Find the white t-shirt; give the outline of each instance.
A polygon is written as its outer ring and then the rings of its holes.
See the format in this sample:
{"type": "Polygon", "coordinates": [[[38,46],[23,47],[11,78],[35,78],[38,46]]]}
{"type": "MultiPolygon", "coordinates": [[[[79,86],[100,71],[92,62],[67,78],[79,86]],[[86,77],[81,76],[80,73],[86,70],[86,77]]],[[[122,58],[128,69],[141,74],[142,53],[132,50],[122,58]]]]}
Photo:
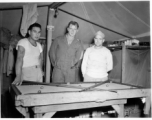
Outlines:
{"type": "Polygon", "coordinates": [[[93,47],[87,48],[87,49],[84,55],[84,56],[81,68],[82,68],[82,72],[83,76],[86,74],[91,77],[96,78],[103,78],[108,76],[108,71],[112,70],[113,66],[112,54],[111,54],[110,50],[105,47],[99,48],[95,48],[95,46],[91,46],[93,47]]]}
{"type": "Polygon", "coordinates": [[[21,67],[25,68],[23,67],[28,67],[36,65],[40,65],[40,61],[39,58],[40,54],[42,51],[42,47],[40,43],[36,42],[37,44],[37,46],[36,47],[31,44],[28,40],[27,38],[23,38],[25,39],[21,39],[18,43],[16,48],[18,51],[18,46],[21,46],[25,48],[25,54],[23,58],[23,66],[21,67]]]}

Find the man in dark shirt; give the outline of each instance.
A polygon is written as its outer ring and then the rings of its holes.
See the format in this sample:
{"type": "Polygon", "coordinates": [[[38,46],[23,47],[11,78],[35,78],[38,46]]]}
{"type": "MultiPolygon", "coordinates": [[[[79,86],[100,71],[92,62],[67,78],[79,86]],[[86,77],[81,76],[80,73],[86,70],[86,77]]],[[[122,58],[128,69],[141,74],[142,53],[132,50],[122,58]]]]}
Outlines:
{"type": "Polygon", "coordinates": [[[52,82],[55,83],[69,83],[76,82],[76,77],[75,79],[76,73],[76,68],[77,64],[79,61],[82,55],[83,49],[82,45],[80,40],[75,37],[75,36],[78,31],[79,25],[77,22],[73,21],[70,21],[67,28],[67,32],[65,35],[57,37],[53,42],[50,49],[49,53],[51,62],[54,68],[53,70],[52,77],[52,82]]]}

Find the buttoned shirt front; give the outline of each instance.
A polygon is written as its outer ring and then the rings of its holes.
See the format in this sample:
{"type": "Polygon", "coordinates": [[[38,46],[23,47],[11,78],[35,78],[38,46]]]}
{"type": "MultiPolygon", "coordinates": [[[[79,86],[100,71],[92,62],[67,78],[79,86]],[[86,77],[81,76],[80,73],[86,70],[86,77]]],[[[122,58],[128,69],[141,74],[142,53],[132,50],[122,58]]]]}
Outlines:
{"type": "Polygon", "coordinates": [[[72,42],[73,43],[69,44],[68,43],[66,36],[65,35],[63,36],[57,37],[53,42],[50,49],[50,58],[53,65],[53,66],[57,67],[61,69],[66,69],[71,67],[75,65],[80,59],[82,51],[83,50],[82,45],[80,41],[81,40],[79,40],[75,38],[72,42]]]}

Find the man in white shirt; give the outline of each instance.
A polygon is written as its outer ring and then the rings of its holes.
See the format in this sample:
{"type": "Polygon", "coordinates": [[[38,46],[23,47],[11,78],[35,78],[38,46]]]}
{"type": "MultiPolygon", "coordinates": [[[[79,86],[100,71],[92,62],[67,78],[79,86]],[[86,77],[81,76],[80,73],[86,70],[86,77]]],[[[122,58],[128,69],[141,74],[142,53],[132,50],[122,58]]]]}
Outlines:
{"type": "Polygon", "coordinates": [[[41,44],[37,42],[39,40],[41,33],[41,25],[37,23],[35,23],[31,25],[28,30],[28,37],[20,40],[17,45],[16,49],[18,50],[17,56],[16,67],[16,77],[13,83],[11,84],[20,85],[21,85],[23,81],[24,80],[29,81],[33,81],[42,82],[42,75],[43,77],[42,68],[42,48],[41,44]]]}
{"type": "Polygon", "coordinates": [[[92,46],[86,49],[86,53],[85,51],[84,55],[81,68],[82,69],[82,73],[84,78],[84,82],[95,82],[104,81],[108,80],[108,72],[112,70],[113,68],[113,62],[112,55],[110,51],[110,50],[103,46],[103,44],[105,40],[104,37],[106,36],[100,31],[98,31],[95,36],[94,41],[95,45],[92,46]]]}

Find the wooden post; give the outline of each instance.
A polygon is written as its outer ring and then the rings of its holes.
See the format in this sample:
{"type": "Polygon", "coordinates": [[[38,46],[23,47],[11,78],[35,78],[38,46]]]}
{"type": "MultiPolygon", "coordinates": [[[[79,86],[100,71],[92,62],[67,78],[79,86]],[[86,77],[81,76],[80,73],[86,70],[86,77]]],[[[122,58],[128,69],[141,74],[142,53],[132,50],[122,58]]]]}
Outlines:
{"type": "Polygon", "coordinates": [[[151,104],[151,91],[148,92],[149,95],[146,97],[145,106],[144,106],[144,114],[147,115],[150,117],[152,115],[152,110],[151,109],[152,109],[152,104],[151,104]],[[150,112],[151,111],[151,113],[150,112]],[[151,115],[150,114],[151,114],[151,115]]]}
{"type": "MultiPolygon", "coordinates": [[[[2,87],[1,92],[2,95],[3,93],[3,61],[4,61],[3,57],[4,53],[4,49],[2,48],[0,48],[0,86],[2,87]],[[3,49],[3,50],[2,51],[2,49],[3,49]]],[[[1,40],[1,35],[0,38],[1,40]]],[[[0,42],[0,44],[1,44],[1,43],[0,42]]],[[[1,46],[0,45],[0,47],[1,47],[1,46]]]]}
{"type": "Polygon", "coordinates": [[[124,104],[121,104],[117,105],[112,105],[112,106],[116,111],[118,113],[118,117],[124,117],[124,104]]]}
{"type": "Polygon", "coordinates": [[[52,29],[55,27],[52,26],[54,15],[54,9],[50,9],[49,7],[48,14],[48,20],[47,33],[47,37],[46,48],[47,46],[46,55],[46,66],[45,81],[46,83],[50,83],[50,77],[52,72],[51,69],[51,65],[49,57],[49,51],[52,41],[52,29]]]}
{"type": "Polygon", "coordinates": [[[34,118],[42,118],[42,113],[36,113],[34,116],[34,118]]]}
{"type": "Polygon", "coordinates": [[[122,80],[119,82],[124,83],[125,81],[125,65],[126,53],[126,49],[125,42],[122,47],[122,80]]]}
{"type": "Polygon", "coordinates": [[[30,118],[29,108],[28,107],[24,109],[26,109],[26,114],[25,118],[30,118]]]}
{"type": "Polygon", "coordinates": [[[118,117],[124,117],[124,104],[121,104],[119,105],[120,109],[120,114],[119,112],[118,117]]]}
{"type": "Polygon", "coordinates": [[[3,14],[3,11],[0,11],[0,27],[2,27],[3,14]]]}
{"type": "Polygon", "coordinates": [[[50,118],[57,112],[47,112],[49,113],[45,113],[43,116],[43,118],[50,118]]]}

